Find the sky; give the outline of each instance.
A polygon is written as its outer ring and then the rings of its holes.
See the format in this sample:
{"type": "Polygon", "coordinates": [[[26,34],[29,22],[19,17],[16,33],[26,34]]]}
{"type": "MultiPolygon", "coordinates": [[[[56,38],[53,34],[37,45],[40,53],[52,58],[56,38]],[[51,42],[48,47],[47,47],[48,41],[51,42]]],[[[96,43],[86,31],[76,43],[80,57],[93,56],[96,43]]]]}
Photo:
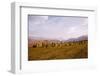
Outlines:
{"type": "Polygon", "coordinates": [[[86,17],[82,17],[66,16],[42,16],[36,15],[38,16],[34,15],[28,15],[28,21],[29,33],[29,37],[33,37],[32,38],[36,37],[45,38],[51,39],[66,40],[72,38],[76,38],[84,35],[88,35],[88,18],[86,17]]]}

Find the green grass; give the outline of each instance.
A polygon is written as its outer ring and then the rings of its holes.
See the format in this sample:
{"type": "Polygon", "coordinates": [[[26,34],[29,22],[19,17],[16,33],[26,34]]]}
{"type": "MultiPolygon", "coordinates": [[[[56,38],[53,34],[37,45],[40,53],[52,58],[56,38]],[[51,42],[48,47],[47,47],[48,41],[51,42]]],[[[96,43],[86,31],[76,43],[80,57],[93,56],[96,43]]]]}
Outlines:
{"type": "Polygon", "coordinates": [[[34,60],[47,60],[62,59],[77,59],[84,58],[88,58],[88,52],[87,43],[79,45],[75,45],[77,44],[70,46],[64,46],[60,48],[55,47],[41,48],[31,48],[33,47],[29,48],[28,49],[28,59],[29,61],[34,60]]]}

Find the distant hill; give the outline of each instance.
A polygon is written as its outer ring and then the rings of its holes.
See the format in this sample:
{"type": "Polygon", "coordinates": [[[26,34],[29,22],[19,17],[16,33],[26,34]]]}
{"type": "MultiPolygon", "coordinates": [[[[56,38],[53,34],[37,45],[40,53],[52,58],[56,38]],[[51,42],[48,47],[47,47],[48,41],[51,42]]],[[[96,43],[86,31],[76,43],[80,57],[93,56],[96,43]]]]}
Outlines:
{"type": "Polygon", "coordinates": [[[77,41],[88,40],[88,36],[82,36],[75,38],[71,38],[67,40],[66,41],[66,42],[70,42],[77,41]]]}
{"type": "Polygon", "coordinates": [[[31,47],[32,46],[34,42],[46,42],[44,41],[52,42],[56,42],[54,43],[58,42],[56,43],[63,42],[73,42],[77,41],[88,40],[88,36],[87,35],[83,35],[85,36],[81,36],[76,38],[71,38],[67,40],[63,40],[61,41],[57,39],[51,39],[47,38],[35,37],[29,37],[28,41],[28,45],[31,47]]]}

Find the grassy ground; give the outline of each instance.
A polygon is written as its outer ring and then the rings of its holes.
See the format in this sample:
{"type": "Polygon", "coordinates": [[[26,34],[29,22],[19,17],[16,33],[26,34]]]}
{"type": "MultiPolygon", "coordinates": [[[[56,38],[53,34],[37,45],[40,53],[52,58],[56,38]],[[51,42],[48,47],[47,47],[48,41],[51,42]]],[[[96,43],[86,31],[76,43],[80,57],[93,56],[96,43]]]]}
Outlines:
{"type": "Polygon", "coordinates": [[[61,48],[54,47],[52,48],[53,47],[43,48],[28,48],[28,59],[29,61],[34,60],[47,60],[62,59],[77,59],[84,58],[88,58],[88,52],[87,43],[85,44],[79,45],[65,46],[61,48]]]}

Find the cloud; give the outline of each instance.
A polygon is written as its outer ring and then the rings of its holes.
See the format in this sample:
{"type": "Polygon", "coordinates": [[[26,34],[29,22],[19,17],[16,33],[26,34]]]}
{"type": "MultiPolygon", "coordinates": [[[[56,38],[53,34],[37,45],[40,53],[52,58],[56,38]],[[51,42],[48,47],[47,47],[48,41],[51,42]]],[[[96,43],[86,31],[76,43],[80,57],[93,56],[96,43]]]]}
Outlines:
{"type": "Polygon", "coordinates": [[[36,37],[52,38],[61,39],[66,39],[78,37],[83,35],[87,35],[88,33],[88,18],[84,17],[69,17],[65,16],[67,17],[57,16],[38,16],[30,15],[28,18],[29,23],[28,27],[29,25],[29,36],[36,37]]]}

